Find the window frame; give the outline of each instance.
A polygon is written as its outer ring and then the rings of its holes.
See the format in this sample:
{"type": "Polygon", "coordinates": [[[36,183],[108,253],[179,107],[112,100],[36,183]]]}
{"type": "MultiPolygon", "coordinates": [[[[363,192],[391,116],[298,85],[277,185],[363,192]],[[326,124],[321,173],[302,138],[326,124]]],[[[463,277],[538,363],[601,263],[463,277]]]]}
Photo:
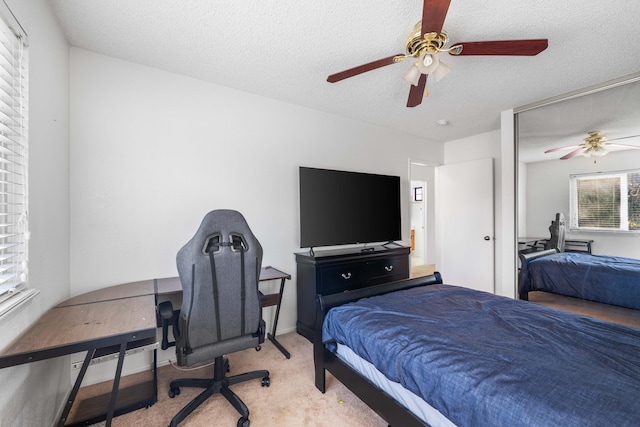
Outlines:
{"type": "Polygon", "coordinates": [[[0,318],[37,295],[39,291],[29,287],[28,272],[29,227],[28,220],[28,141],[28,73],[29,69],[28,50],[28,38],[25,31],[4,1],[0,1],[0,92],[0,150],[0,215],[2,227],[0,231],[0,277],[7,273],[7,280],[0,283],[0,318]]]}
{"type": "Polygon", "coordinates": [[[640,174],[640,168],[634,169],[604,172],[581,174],[573,174],[569,176],[570,206],[570,231],[591,232],[621,233],[628,234],[639,234],[640,230],[629,230],[628,194],[629,184],[628,178],[630,174],[640,174]],[[610,179],[615,178],[620,179],[618,214],[619,224],[619,228],[609,227],[591,227],[579,226],[578,221],[579,216],[578,195],[578,180],[588,180],[610,179]]]}

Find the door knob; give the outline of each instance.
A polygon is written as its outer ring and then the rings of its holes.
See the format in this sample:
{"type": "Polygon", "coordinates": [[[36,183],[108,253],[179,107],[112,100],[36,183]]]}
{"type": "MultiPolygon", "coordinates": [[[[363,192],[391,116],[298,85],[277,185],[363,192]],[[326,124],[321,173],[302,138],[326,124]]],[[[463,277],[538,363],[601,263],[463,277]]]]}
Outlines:
{"type": "Polygon", "coordinates": [[[484,236],[484,240],[487,241],[491,240],[490,236],[486,235],[488,236],[484,236]]]}

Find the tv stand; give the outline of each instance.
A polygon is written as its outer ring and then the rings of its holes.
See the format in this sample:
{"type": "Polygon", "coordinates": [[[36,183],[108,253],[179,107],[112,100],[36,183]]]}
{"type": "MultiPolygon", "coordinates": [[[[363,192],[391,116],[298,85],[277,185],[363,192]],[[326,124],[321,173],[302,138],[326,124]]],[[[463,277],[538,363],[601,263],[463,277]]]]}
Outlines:
{"type": "Polygon", "coordinates": [[[295,253],[297,266],[297,312],[298,316],[296,327],[297,332],[313,342],[315,331],[315,321],[316,315],[315,294],[327,295],[339,293],[348,290],[358,289],[408,278],[409,274],[409,260],[410,248],[398,244],[398,247],[388,247],[384,245],[362,248],[338,249],[324,251],[295,253]]]}

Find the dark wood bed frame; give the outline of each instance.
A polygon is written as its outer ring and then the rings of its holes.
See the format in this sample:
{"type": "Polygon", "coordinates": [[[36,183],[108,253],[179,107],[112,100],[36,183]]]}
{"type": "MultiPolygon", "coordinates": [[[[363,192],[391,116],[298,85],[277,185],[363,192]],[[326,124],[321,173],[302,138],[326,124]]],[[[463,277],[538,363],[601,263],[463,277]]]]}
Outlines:
{"type": "MultiPolygon", "coordinates": [[[[537,258],[549,255],[558,253],[558,250],[554,248],[555,249],[548,249],[534,252],[526,253],[520,253],[519,256],[521,263],[521,268],[525,268],[529,262],[537,258]]],[[[528,292],[519,293],[519,299],[528,300],[528,292]]]]}
{"type": "Polygon", "coordinates": [[[442,276],[436,271],[433,275],[399,281],[326,296],[316,295],[316,328],[314,336],[314,348],[315,382],[316,386],[323,394],[326,390],[325,376],[327,371],[340,381],[390,425],[406,427],[421,426],[428,426],[385,392],[381,390],[342,361],[332,352],[326,349],[322,341],[322,327],[326,313],[332,308],[347,303],[356,301],[363,298],[426,285],[442,284],[442,276]]]}

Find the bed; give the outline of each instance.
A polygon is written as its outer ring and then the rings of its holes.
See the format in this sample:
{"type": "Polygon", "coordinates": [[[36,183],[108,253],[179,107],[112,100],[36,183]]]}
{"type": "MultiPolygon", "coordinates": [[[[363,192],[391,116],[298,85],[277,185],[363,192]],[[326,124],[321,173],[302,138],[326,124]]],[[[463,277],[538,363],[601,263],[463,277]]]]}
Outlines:
{"type": "Polygon", "coordinates": [[[519,295],[521,299],[528,299],[528,293],[534,291],[541,291],[633,309],[640,310],[640,260],[630,258],[589,254],[573,252],[559,252],[552,249],[526,254],[520,254],[521,266],[518,279],[519,295]]]}
{"type": "Polygon", "coordinates": [[[392,283],[329,296],[317,296],[317,327],[314,345],[315,376],[316,386],[323,393],[326,389],[325,375],[327,371],[343,383],[392,426],[520,426],[561,425],[565,426],[636,425],[640,415],[637,398],[640,394],[640,329],[610,323],[522,301],[464,288],[442,284],[442,277],[437,273],[431,276],[392,283]],[[393,387],[403,389],[406,394],[398,396],[393,387]]]}

